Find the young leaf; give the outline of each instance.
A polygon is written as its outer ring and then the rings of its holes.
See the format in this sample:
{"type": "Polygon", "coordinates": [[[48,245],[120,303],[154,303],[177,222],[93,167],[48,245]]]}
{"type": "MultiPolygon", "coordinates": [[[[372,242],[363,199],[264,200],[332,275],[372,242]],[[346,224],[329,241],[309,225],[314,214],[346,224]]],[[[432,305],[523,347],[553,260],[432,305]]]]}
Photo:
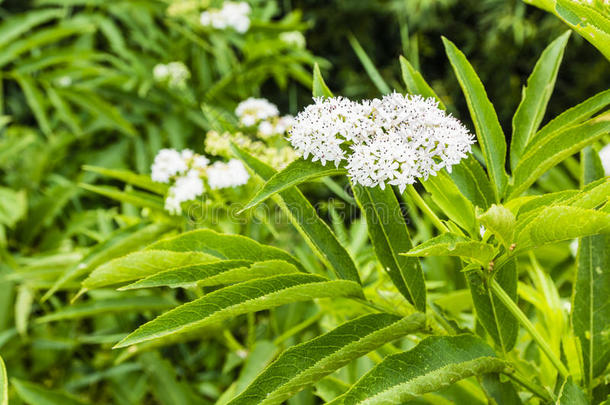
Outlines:
{"type": "Polygon", "coordinates": [[[137,174],[130,171],[124,170],[109,169],[107,168],[84,165],[83,170],[94,173],[100,174],[104,176],[119,180],[132,185],[157,194],[165,195],[168,189],[168,185],[162,183],[158,183],[151,180],[150,176],[146,175],[137,174]]]}
{"type": "Polygon", "coordinates": [[[406,318],[388,314],[379,313],[367,315],[345,323],[325,334],[309,341],[290,348],[281,354],[279,358],[262,372],[243,393],[231,401],[228,405],[265,405],[280,404],[298,392],[359,357],[387,343],[424,327],[425,323],[425,316],[418,312],[406,318]]]}
{"type": "MultiPolygon", "coordinates": [[[[466,275],[468,281],[476,314],[478,320],[500,349],[505,353],[510,351],[515,345],[518,334],[519,326],[518,322],[500,300],[491,291],[486,282],[478,272],[471,272],[466,275]]],[[[517,298],[517,275],[516,260],[511,260],[495,272],[494,278],[511,298],[516,302],[517,298]]]]}
{"type": "Polygon", "coordinates": [[[177,335],[187,333],[207,327],[217,325],[227,319],[243,314],[263,310],[293,302],[310,300],[318,298],[357,296],[362,296],[360,284],[351,281],[343,280],[330,281],[320,276],[307,274],[294,275],[283,275],[250,281],[220,289],[196,300],[180,306],[166,313],[143,325],[116,345],[115,347],[123,347],[171,335],[177,335]]]}
{"type": "Polygon", "coordinates": [[[542,53],[533,70],[523,91],[522,99],[513,118],[513,134],[510,147],[510,162],[512,170],[516,167],[528,144],[534,135],[543,119],[546,108],[554,88],[555,82],[566,44],[572,31],[567,31],[551,43],[542,53]]]}
{"type": "Polygon", "coordinates": [[[42,93],[34,81],[31,76],[15,73],[14,77],[22,89],[28,104],[33,114],[37,121],[40,128],[45,135],[50,136],[52,135],[52,131],[46,109],[46,99],[44,98],[42,93]]]}
{"type": "Polygon", "coordinates": [[[105,186],[99,186],[82,183],[78,186],[84,189],[104,196],[120,202],[132,204],[138,207],[146,207],[158,211],[165,212],[164,207],[164,201],[162,197],[149,193],[137,191],[123,191],[115,187],[105,186]]]}
{"type": "Polygon", "coordinates": [[[158,287],[165,286],[175,288],[179,287],[204,286],[213,286],[217,285],[237,283],[257,278],[269,277],[274,275],[298,273],[299,271],[295,266],[287,262],[278,260],[263,261],[257,263],[241,260],[227,260],[207,264],[188,266],[173,269],[156,274],[145,278],[121,288],[118,290],[123,290],[158,287]]]}
{"type": "Polygon", "coordinates": [[[567,378],[561,387],[556,404],[557,405],[589,405],[591,402],[587,399],[585,395],[582,391],[573,381],[571,377],[567,378]]]}
{"type": "Polygon", "coordinates": [[[196,252],[180,252],[165,250],[145,250],[132,253],[125,256],[110,261],[94,269],[91,273],[82,283],[83,287],[88,289],[99,288],[131,281],[146,277],[170,269],[190,265],[207,263],[217,261],[218,257],[206,253],[196,252]]]}
{"type": "Polygon", "coordinates": [[[165,239],[148,246],[147,249],[154,250],[164,250],[176,252],[202,252],[216,257],[223,260],[247,260],[251,261],[274,260],[284,260],[302,269],[301,264],[290,254],[281,249],[270,246],[263,245],[252,239],[239,235],[231,235],[218,233],[209,229],[200,229],[195,231],[186,232],[174,237],[165,239]]]}
{"type": "Polygon", "coordinates": [[[317,178],[341,174],[345,174],[346,170],[333,167],[332,165],[324,166],[319,162],[314,162],[300,158],[291,163],[281,171],[274,174],[250,200],[242,211],[255,206],[259,204],[275,194],[288,188],[317,178]]]}
{"type": "Polygon", "coordinates": [[[439,103],[439,107],[446,111],[446,107],[440,99],[418,71],[411,65],[407,59],[402,56],[399,59],[400,62],[402,77],[409,92],[413,94],[418,94],[426,98],[435,98],[439,103]]]}
{"type": "Polygon", "coordinates": [[[478,217],[480,223],[497,236],[504,246],[505,246],[508,250],[513,242],[516,220],[515,215],[509,210],[503,206],[494,204],[488,211],[478,217]]]}
{"type": "Polygon", "coordinates": [[[573,126],[561,131],[555,132],[529,147],[527,152],[520,161],[514,172],[514,182],[508,190],[510,199],[518,196],[529,188],[540,176],[563,160],[610,132],[610,116],[597,117],[577,126],[573,126]]]}
{"type": "Polygon", "coordinates": [[[313,87],[312,89],[313,97],[332,97],[333,95],[332,93],[325,83],[321,74],[319,67],[319,65],[315,62],[313,72],[313,87]]]}
{"type": "Polygon", "coordinates": [[[372,243],[378,260],[402,295],[420,311],[425,312],[426,306],[426,292],[422,268],[417,258],[401,256],[400,253],[408,251],[413,247],[409,233],[399,204],[392,188],[387,186],[384,191],[377,187],[372,188],[356,185],[352,185],[352,189],[360,207],[367,221],[369,234],[372,243]]]}
{"type": "MultiPolygon", "coordinates": [[[[607,302],[610,295],[610,235],[596,235],[582,238],[579,242],[577,261],[578,266],[574,285],[573,298],[572,326],[575,334],[580,341],[584,366],[584,381],[591,388],[595,378],[603,372],[610,360],[610,347],[607,336],[610,319],[610,307],[607,302]]],[[[591,148],[586,148],[582,155],[583,175],[583,183],[587,183],[604,176],[604,171],[597,153],[591,148]]],[[[586,220],[574,216],[573,221],[586,220]]]]}
{"type": "Polygon", "coordinates": [[[4,361],[0,356],[0,405],[9,405],[8,398],[8,380],[7,373],[4,361]]]}
{"type": "Polygon", "coordinates": [[[497,202],[503,195],[507,180],[507,176],[504,169],[506,156],[506,140],[493,106],[488,98],[483,85],[473,68],[464,55],[452,42],[443,37],[443,41],[447,55],[463,90],[476,131],[478,141],[481,147],[494,189],[497,202]]]}
{"type": "Polygon", "coordinates": [[[451,233],[445,233],[420,244],[409,251],[401,254],[414,257],[443,256],[456,256],[469,258],[486,267],[493,258],[495,254],[495,250],[492,245],[451,233]]]}
{"type": "Polygon", "coordinates": [[[126,297],[101,300],[94,300],[79,304],[64,307],[53,313],[41,317],[36,320],[39,323],[43,323],[62,320],[83,318],[88,317],[93,317],[104,314],[115,313],[123,313],[129,311],[140,311],[166,309],[175,305],[175,301],[161,297],[153,296],[139,296],[137,297],[126,297]]]}
{"type": "Polygon", "coordinates": [[[426,393],[435,391],[446,387],[462,379],[491,372],[500,372],[506,367],[506,363],[497,357],[489,346],[479,339],[471,335],[460,335],[456,336],[435,336],[424,339],[414,348],[409,351],[389,356],[354,384],[349,391],[331,403],[348,405],[394,403],[403,403],[426,393]]]}
{"type": "Polygon", "coordinates": [[[458,164],[452,167],[452,171],[449,176],[459,190],[472,204],[486,210],[495,201],[493,189],[487,176],[481,165],[473,155],[470,155],[458,164]]]}
{"type": "Polygon", "coordinates": [[[357,39],[352,33],[348,33],[348,40],[353,49],[366,71],[368,75],[371,80],[382,94],[389,94],[391,90],[387,83],[386,83],[374,64],[364,50],[357,39]]]}
{"type": "MultiPolygon", "coordinates": [[[[277,203],[286,214],[297,230],[320,259],[340,278],[360,282],[358,271],[350,255],[328,226],[318,215],[315,209],[311,204],[295,186],[279,193],[277,203]]],[[[276,174],[275,170],[251,155],[236,145],[232,145],[233,152],[259,177],[266,182],[276,174]]]]}
{"type": "Polygon", "coordinates": [[[11,383],[20,399],[30,404],[43,405],[84,405],[85,403],[80,401],[72,396],[62,392],[49,390],[33,383],[12,378],[11,383]]]}

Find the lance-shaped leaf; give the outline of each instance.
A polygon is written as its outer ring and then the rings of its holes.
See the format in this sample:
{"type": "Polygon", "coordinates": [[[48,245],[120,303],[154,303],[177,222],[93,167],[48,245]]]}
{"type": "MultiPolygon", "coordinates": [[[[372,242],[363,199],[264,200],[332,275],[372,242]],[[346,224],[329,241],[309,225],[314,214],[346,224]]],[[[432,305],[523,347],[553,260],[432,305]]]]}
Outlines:
{"type": "Polygon", "coordinates": [[[402,213],[401,208],[391,187],[386,187],[383,191],[378,187],[365,187],[357,185],[352,185],[352,189],[360,207],[364,214],[367,222],[369,235],[378,260],[400,293],[420,311],[425,311],[426,305],[426,293],[423,272],[418,258],[402,256],[399,254],[408,251],[413,247],[406,223],[402,213]]]}
{"type": "Polygon", "coordinates": [[[155,182],[147,175],[137,174],[130,171],[124,170],[111,169],[100,167],[84,165],[83,170],[119,180],[132,185],[154,193],[164,195],[170,187],[166,184],[155,182]]]}
{"type": "Polygon", "coordinates": [[[439,107],[446,111],[446,107],[431,87],[425,80],[421,74],[411,65],[407,59],[402,56],[399,59],[400,62],[402,77],[409,92],[414,94],[418,94],[426,98],[435,98],[439,103],[439,107]]]}
{"type": "MultiPolygon", "coordinates": [[[[610,197],[610,178],[602,178],[585,187],[583,191],[569,198],[565,202],[566,205],[583,208],[594,209],[606,202],[607,202],[610,197]]],[[[599,165],[601,168],[601,161],[599,165]]]]}
{"type": "Polygon", "coordinates": [[[517,223],[517,228],[521,229],[516,236],[516,251],[521,251],[551,243],[598,234],[606,233],[610,233],[610,213],[602,211],[569,206],[551,206],[541,210],[532,218],[528,216],[526,219],[520,219],[517,223]],[[523,225],[523,221],[528,221],[524,224],[523,225]]]}
{"type": "Polygon", "coordinates": [[[313,71],[312,92],[314,97],[332,97],[333,95],[332,93],[325,83],[321,74],[319,67],[320,66],[315,62],[313,71]]]}
{"type": "Polygon", "coordinates": [[[12,378],[11,380],[11,384],[14,388],[19,398],[29,404],[46,405],[85,405],[85,403],[66,393],[53,390],[49,390],[33,383],[12,378]]]}
{"type": "Polygon", "coordinates": [[[573,381],[571,377],[567,378],[561,387],[556,404],[557,405],[589,405],[591,402],[587,399],[585,395],[582,391],[573,381]]]}
{"type": "Polygon", "coordinates": [[[8,405],[8,380],[7,373],[4,361],[0,356],[0,405],[8,405]]]}
{"type": "Polygon", "coordinates": [[[245,391],[228,404],[233,405],[265,405],[280,404],[304,388],[313,384],[327,375],[339,369],[353,360],[389,342],[420,329],[425,326],[425,316],[419,312],[406,318],[384,313],[366,315],[348,322],[325,334],[309,341],[288,349],[256,378],[245,391]]]}
{"type": "MultiPolygon", "coordinates": [[[[514,347],[518,335],[519,325],[517,320],[504,305],[491,291],[487,283],[478,272],[472,272],[467,273],[467,278],[471,293],[472,299],[476,314],[478,320],[502,352],[508,352],[514,347]]],[[[499,269],[493,274],[495,279],[509,296],[516,302],[517,300],[517,275],[516,260],[511,260],[499,269]]]]}
{"type": "Polygon", "coordinates": [[[510,147],[510,157],[511,169],[516,167],[527,145],[534,135],[543,119],[546,108],[554,88],[555,82],[566,44],[570,35],[571,31],[567,31],[548,46],[543,52],[536,64],[523,91],[522,99],[513,118],[513,134],[510,147]]]}
{"type": "Polygon", "coordinates": [[[486,209],[494,202],[494,192],[488,177],[481,165],[473,155],[470,155],[458,164],[452,167],[452,171],[449,175],[462,194],[475,206],[486,209]]]}
{"type": "Polygon", "coordinates": [[[507,180],[507,176],[504,169],[506,156],[506,142],[504,134],[498,120],[495,110],[486,93],[483,85],[473,68],[464,55],[452,42],[443,37],[443,41],[447,55],[453,67],[455,73],[461,86],[467,102],[471,117],[475,126],[477,138],[482,150],[497,200],[503,195],[507,180]]]}
{"type": "Polygon", "coordinates": [[[345,174],[346,170],[341,168],[337,168],[330,164],[324,166],[319,162],[314,162],[300,158],[291,163],[281,171],[274,174],[250,200],[242,211],[255,206],[277,193],[291,187],[317,178],[341,174],[345,174]]]}
{"type": "Polygon", "coordinates": [[[79,304],[64,307],[53,313],[41,317],[37,319],[38,324],[47,322],[71,319],[76,319],[95,316],[112,313],[122,313],[130,311],[140,311],[166,309],[175,306],[176,302],[163,297],[151,296],[140,296],[136,297],[127,297],[99,300],[94,300],[79,304]]]}
{"type": "Polygon", "coordinates": [[[320,276],[308,274],[283,275],[250,281],[220,289],[196,300],[180,306],[143,325],[116,345],[116,347],[123,347],[171,335],[175,336],[195,331],[209,326],[213,326],[238,315],[267,309],[293,302],[332,297],[362,296],[360,284],[351,281],[343,280],[336,280],[330,281],[320,276]]]}
{"type": "Polygon", "coordinates": [[[175,288],[179,287],[208,286],[237,283],[257,278],[261,278],[284,274],[298,273],[299,271],[295,266],[287,262],[278,260],[264,261],[256,263],[240,260],[227,260],[206,264],[189,266],[173,269],[150,276],[121,288],[123,290],[158,287],[165,286],[175,288]]]}
{"type": "Polygon", "coordinates": [[[493,204],[488,211],[478,217],[480,223],[493,233],[508,250],[513,242],[516,221],[515,215],[509,210],[503,206],[493,204]]]}
{"type": "Polygon", "coordinates": [[[278,248],[261,244],[253,239],[238,235],[223,234],[207,229],[201,229],[183,233],[177,236],[159,241],[148,246],[147,249],[156,250],[165,250],[177,252],[202,252],[216,257],[223,260],[247,260],[251,261],[274,260],[283,260],[291,263],[300,268],[302,268],[301,264],[291,255],[283,250],[278,248]]]}
{"type": "Polygon", "coordinates": [[[446,387],[462,379],[477,375],[494,372],[500,372],[506,367],[506,363],[495,356],[494,351],[480,339],[471,335],[459,335],[457,336],[435,336],[426,338],[410,351],[389,356],[354,384],[349,391],[330,403],[347,405],[366,404],[394,404],[406,402],[426,393],[436,391],[446,387]]]}
{"type": "Polygon", "coordinates": [[[563,160],[599,139],[610,131],[610,115],[597,117],[579,125],[570,127],[564,130],[553,133],[530,146],[514,171],[514,182],[509,191],[509,199],[518,196],[529,188],[540,176],[563,160]]]}
{"type": "Polygon", "coordinates": [[[495,248],[491,245],[452,233],[445,233],[420,244],[409,251],[401,254],[414,257],[443,256],[455,256],[468,258],[473,260],[486,267],[493,258],[495,254],[495,248]]]}
{"type": "Polygon", "coordinates": [[[478,377],[484,391],[489,400],[489,404],[504,405],[522,405],[522,402],[516,390],[511,381],[503,381],[499,373],[488,373],[478,377]]]}
{"type": "Polygon", "coordinates": [[[78,186],[84,189],[112,199],[121,202],[136,205],[134,206],[149,208],[157,211],[164,212],[164,202],[163,198],[155,194],[138,191],[123,191],[115,187],[105,186],[99,186],[82,183],[78,186]]]}
{"type": "MultiPolygon", "coordinates": [[[[591,388],[594,379],[604,371],[610,361],[610,348],[608,336],[610,321],[610,306],[607,301],[610,296],[610,235],[596,235],[580,238],[577,259],[578,268],[573,293],[573,301],[572,324],[575,335],[579,338],[582,351],[585,381],[591,388]]],[[[583,169],[583,182],[587,183],[604,176],[604,171],[598,156],[592,148],[588,148],[582,153],[583,169]]],[[[579,217],[574,217],[572,221],[581,221],[579,217]]]]}
{"type": "Polygon", "coordinates": [[[99,288],[112,285],[124,283],[146,277],[172,268],[176,268],[190,265],[207,263],[217,261],[217,257],[209,254],[197,252],[179,252],[163,250],[146,250],[132,253],[123,257],[112,260],[96,268],[82,283],[84,288],[88,289],[99,288]]]}
{"type": "MultiPolygon", "coordinates": [[[[360,282],[360,278],[356,266],[348,252],[328,226],[318,215],[315,209],[311,204],[295,186],[278,193],[276,201],[293,225],[318,257],[340,278],[360,282]]],[[[232,145],[234,153],[262,180],[267,181],[275,175],[275,170],[236,145],[232,145]]]]}

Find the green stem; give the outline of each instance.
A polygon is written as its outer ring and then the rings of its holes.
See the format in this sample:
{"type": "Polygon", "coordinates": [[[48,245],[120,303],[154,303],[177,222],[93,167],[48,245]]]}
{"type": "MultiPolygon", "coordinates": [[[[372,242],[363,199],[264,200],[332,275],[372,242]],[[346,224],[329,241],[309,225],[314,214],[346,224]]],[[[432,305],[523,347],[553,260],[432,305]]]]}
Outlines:
{"type": "Polygon", "coordinates": [[[437,228],[439,230],[444,233],[450,231],[446,226],[438,217],[427,204],[415,189],[412,185],[408,185],[406,189],[408,195],[412,198],[414,202],[422,211],[433,223],[437,228]]]}
{"type": "Polygon", "coordinates": [[[550,395],[544,388],[537,385],[532,382],[519,374],[511,367],[510,370],[505,370],[503,373],[511,379],[526,388],[532,393],[547,402],[554,402],[550,395]]]}
{"type": "Polygon", "coordinates": [[[528,331],[534,340],[554,365],[562,376],[567,379],[569,372],[563,364],[556,356],[546,342],[538,332],[530,321],[510,297],[498,283],[495,279],[491,279],[490,283],[491,289],[496,296],[501,300],[506,307],[528,331]]]}

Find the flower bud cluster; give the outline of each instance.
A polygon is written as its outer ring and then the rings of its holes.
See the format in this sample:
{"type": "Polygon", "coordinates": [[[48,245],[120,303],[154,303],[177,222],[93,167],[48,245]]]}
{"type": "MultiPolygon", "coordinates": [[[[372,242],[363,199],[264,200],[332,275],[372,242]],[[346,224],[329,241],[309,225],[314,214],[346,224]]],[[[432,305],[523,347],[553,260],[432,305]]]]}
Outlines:
{"type": "Polygon", "coordinates": [[[184,63],[179,61],[175,61],[167,64],[158,64],[153,67],[153,75],[156,82],[165,83],[171,88],[183,89],[186,85],[186,81],[190,78],[190,71],[184,63]]]}

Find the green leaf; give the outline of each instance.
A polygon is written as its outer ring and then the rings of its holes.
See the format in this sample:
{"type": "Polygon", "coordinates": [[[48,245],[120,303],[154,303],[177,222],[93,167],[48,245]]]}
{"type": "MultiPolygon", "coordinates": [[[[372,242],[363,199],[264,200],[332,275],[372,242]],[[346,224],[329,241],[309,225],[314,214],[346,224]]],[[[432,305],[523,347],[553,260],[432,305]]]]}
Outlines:
{"type": "Polygon", "coordinates": [[[218,233],[209,229],[201,229],[183,233],[177,236],[159,241],[148,246],[147,249],[152,250],[165,250],[175,252],[201,252],[222,259],[258,261],[269,260],[281,260],[286,261],[301,269],[301,265],[293,256],[281,249],[275,247],[263,245],[252,239],[239,235],[231,235],[218,233]]]}
{"type": "MultiPolygon", "coordinates": [[[[509,352],[514,346],[517,339],[519,328],[518,322],[510,312],[504,305],[491,291],[486,280],[478,272],[472,271],[467,274],[467,278],[477,319],[494,341],[499,348],[505,353],[509,352]]],[[[517,300],[517,282],[518,274],[515,260],[511,260],[495,272],[493,276],[498,283],[511,298],[516,302],[517,300]]]]}
{"type": "MultiPolygon", "coordinates": [[[[603,373],[610,360],[610,347],[607,335],[610,322],[610,307],[607,302],[610,295],[610,235],[602,235],[590,236],[580,239],[577,257],[577,270],[573,293],[572,327],[576,336],[580,341],[580,346],[582,350],[585,383],[592,389],[596,377],[603,373]]],[[[587,148],[582,154],[584,182],[591,182],[605,175],[597,154],[592,148],[587,148]]],[[[586,218],[572,217],[573,222],[586,221],[586,218]]]]}
{"type": "Polygon", "coordinates": [[[180,306],[143,325],[116,345],[115,347],[123,347],[171,335],[179,335],[210,326],[217,325],[222,322],[238,315],[267,309],[293,302],[304,301],[317,298],[358,296],[362,295],[360,284],[351,281],[343,280],[330,281],[320,276],[307,274],[284,275],[254,280],[231,286],[213,292],[196,300],[180,306]]]}
{"type": "Polygon", "coordinates": [[[516,236],[516,252],[551,243],[598,234],[610,232],[610,213],[601,211],[568,206],[557,205],[544,208],[533,217],[528,217],[518,220],[517,227],[521,229],[516,236]]]}
{"type": "Polygon", "coordinates": [[[103,287],[122,283],[143,278],[170,269],[190,265],[207,263],[219,260],[216,256],[210,254],[198,252],[183,252],[164,250],[145,250],[132,253],[125,256],[110,261],[94,269],[88,277],[82,284],[84,288],[90,289],[103,287]]]}
{"type": "Polygon", "coordinates": [[[522,405],[522,402],[515,388],[511,382],[502,380],[500,374],[494,373],[487,374],[483,374],[480,378],[481,386],[489,400],[489,405],[522,405]]]}
{"type": "Polygon", "coordinates": [[[105,186],[99,186],[82,183],[78,186],[84,189],[120,202],[132,204],[138,207],[146,207],[158,211],[165,212],[164,207],[164,199],[156,195],[148,193],[136,191],[122,191],[115,187],[105,186]]]}
{"type": "Polygon", "coordinates": [[[41,317],[36,320],[39,323],[43,323],[55,321],[99,316],[100,315],[114,313],[124,313],[130,311],[140,311],[165,309],[176,305],[175,301],[161,297],[153,296],[139,296],[137,297],[131,297],[96,300],[64,307],[53,313],[41,317]]]}
{"type": "Polygon", "coordinates": [[[371,80],[382,94],[388,94],[392,91],[371,60],[354,35],[349,32],[347,36],[349,42],[368,75],[371,80]]]}
{"type": "Polygon", "coordinates": [[[84,405],[85,403],[80,401],[72,396],[62,392],[49,390],[33,383],[12,378],[11,383],[20,399],[29,404],[44,405],[84,405]]]}
{"type": "Polygon", "coordinates": [[[481,147],[490,176],[491,182],[494,188],[497,202],[503,195],[507,180],[507,176],[504,168],[506,156],[506,142],[504,134],[500,125],[494,108],[488,98],[483,85],[473,68],[464,55],[452,42],[443,37],[443,41],[447,55],[463,90],[476,131],[478,141],[481,147]]]}
{"type": "Polygon", "coordinates": [[[555,14],[559,17],[577,32],[592,44],[610,61],[610,27],[609,8],[606,2],[582,2],[584,3],[564,0],[557,0],[554,9],[555,14]]]}
{"type": "Polygon", "coordinates": [[[313,72],[313,87],[312,89],[313,97],[333,97],[332,93],[325,83],[321,74],[319,67],[320,66],[315,62],[313,72]]]}
{"type": "Polygon", "coordinates": [[[532,145],[537,143],[544,139],[551,134],[555,132],[564,130],[565,128],[579,124],[586,120],[599,111],[600,111],[610,104],[610,89],[605,91],[604,91],[565,111],[545,125],[542,129],[537,132],[530,142],[532,145]]]}
{"type": "Polygon", "coordinates": [[[357,358],[385,344],[422,328],[425,324],[425,316],[419,312],[404,319],[394,315],[380,313],[367,315],[345,323],[325,334],[309,341],[292,347],[281,354],[279,358],[262,372],[243,393],[231,401],[229,405],[263,405],[280,404],[298,392],[337,370],[357,358]]]}
{"type": "Polygon", "coordinates": [[[534,68],[523,91],[522,99],[513,118],[513,133],[510,148],[510,157],[511,169],[516,167],[529,142],[533,137],[542,121],[550,98],[554,88],[557,75],[564,51],[571,32],[567,31],[555,40],[543,51],[534,68]]]}
{"type": "Polygon", "coordinates": [[[407,59],[402,56],[399,59],[400,62],[402,77],[410,94],[418,94],[426,98],[435,98],[439,103],[439,107],[446,111],[446,107],[434,91],[428,84],[420,73],[411,65],[407,59]]]}
{"type": "Polygon", "coordinates": [[[509,199],[518,196],[529,188],[540,176],[563,160],[599,139],[610,131],[610,116],[597,117],[577,126],[573,126],[561,131],[554,132],[530,147],[514,171],[514,182],[509,189],[509,199]]]}
{"type": "Polygon", "coordinates": [[[516,222],[515,215],[509,210],[503,206],[493,204],[488,211],[478,217],[479,221],[485,228],[489,230],[499,239],[506,249],[509,249],[513,242],[516,222]]]}
{"type": "MultiPolygon", "coordinates": [[[[348,252],[328,226],[318,215],[315,208],[311,204],[295,186],[279,193],[277,203],[317,256],[340,278],[354,281],[361,283],[357,268],[348,252]]],[[[276,173],[274,169],[247,153],[236,145],[232,145],[234,153],[257,175],[264,181],[271,179],[276,173]]]]}
{"type": "Polygon", "coordinates": [[[471,335],[460,335],[458,336],[428,337],[422,341],[414,348],[409,351],[389,356],[354,384],[349,391],[331,403],[334,404],[352,405],[361,404],[396,404],[406,402],[426,393],[437,391],[465,378],[486,373],[502,371],[506,366],[505,362],[496,357],[492,349],[481,340],[471,335]]]}
{"type": "MultiPolygon", "coordinates": [[[[607,202],[610,197],[610,178],[602,178],[592,184],[587,185],[583,191],[573,196],[565,201],[565,204],[581,208],[594,209],[606,202],[607,202]]],[[[587,161],[593,159],[585,159],[584,165],[587,161]]],[[[603,169],[600,161],[599,168],[603,169]]],[[[585,151],[590,148],[588,146],[585,151]]]]}
{"type": "Polygon", "coordinates": [[[27,209],[27,199],[25,191],[15,191],[9,188],[0,187],[0,225],[5,225],[12,228],[17,222],[25,216],[27,209]]]}
{"type": "Polygon", "coordinates": [[[454,165],[449,175],[459,190],[472,204],[486,210],[494,201],[494,192],[488,177],[481,165],[473,155],[469,155],[467,158],[462,160],[458,165],[454,165]]]}
{"type": "Polygon", "coordinates": [[[167,184],[158,183],[151,180],[150,176],[146,175],[137,174],[130,171],[124,170],[109,169],[107,168],[84,165],[83,170],[103,175],[104,176],[119,180],[132,185],[157,194],[165,195],[168,189],[167,184]]]}
{"type": "Polygon", "coordinates": [[[586,396],[582,391],[573,381],[571,377],[567,378],[561,387],[556,404],[557,405],[589,405],[591,402],[587,400],[586,396]]]}
{"type": "Polygon", "coordinates": [[[432,176],[421,182],[425,189],[431,193],[432,199],[436,205],[438,205],[447,216],[472,235],[477,234],[475,212],[473,204],[461,192],[457,186],[445,171],[439,171],[436,176],[432,176]]]}
{"type": "Polygon", "coordinates": [[[30,32],[31,29],[37,25],[42,24],[50,20],[61,17],[66,12],[61,9],[39,9],[37,10],[29,10],[26,12],[19,14],[15,14],[11,13],[11,18],[6,18],[0,26],[0,48],[5,46],[13,41],[23,34],[30,32]]]}
{"type": "Polygon", "coordinates": [[[42,132],[47,136],[51,136],[52,131],[46,109],[46,99],[44,98],[42,93],[34,81],[31,76],[23,75],[18,73],[14,73],[14,77],[22,89],[28,104],[42,132]]]}
{"type": "Polygon", "coordinates": [[[1,356],[0,359],[0,405],[9,405],[8,398],[8,378],[5,364],[1,356]]]}
{"type": "Polygon", "coordinates": [[[492,245],[451,233],[445,233],[422,243],[405,253],[400,253],[407,256],[418,257],[441,256],[455,256],[469,258],[486,267],[495,255],[495,250],[492,245]]]}
{"type": "Polygon", "coordinates": [[[145,278],[121,288],[123,290],[158,287],[165,286],[174,288],[181,287],[185,288],[197,285],[200,286],[213,286],[217,285],[237,283],[257,278],[269,277],[274,275],[298,273],[300,271],[293,265],[284,261],[276,260],[264,261],[256,263],[242,260],[227,260],[207,264],[181,267],[156,274],[145,278]]]}
{"type": "Polygon", "coordinates": [[[401,294],[420,311],[425,312],[426,308],[426,292],[422,268],[417,258],[403,256],[399,253],[408,251],[413,247],[409,233],[399,204],[392,188],[388,187],[382,190],[378,187],[373,188],[356,185],[352,185],[352,189],[359,205],[367,221],[369,235],[379,262],[401,294]]]}
{"type": "Polygon", "coordinates": [[[317,178],[341,174],[345,174],[347,170],[332,167],[332,165],[324,166],[319,162],[314,162],[300,158],[291,163],[281,171],[273,175],[254,196],[242,210],[242,211],[253,207],[259,204],[275,194],[288,188],[317,178]]]}
{"type": "Polygon", "coordinates": [[[142,354],[138,360],[143,364],[144,371],[149,378],[149,383],[150,387],[154,393],[154,395],[161,405],[195,405],[195,402],[191,401],[192,396],[188,382],[179,377],[177,367],[168,359],[162,358],[160,354],[156,352],[148,352],[142,354]]]}

